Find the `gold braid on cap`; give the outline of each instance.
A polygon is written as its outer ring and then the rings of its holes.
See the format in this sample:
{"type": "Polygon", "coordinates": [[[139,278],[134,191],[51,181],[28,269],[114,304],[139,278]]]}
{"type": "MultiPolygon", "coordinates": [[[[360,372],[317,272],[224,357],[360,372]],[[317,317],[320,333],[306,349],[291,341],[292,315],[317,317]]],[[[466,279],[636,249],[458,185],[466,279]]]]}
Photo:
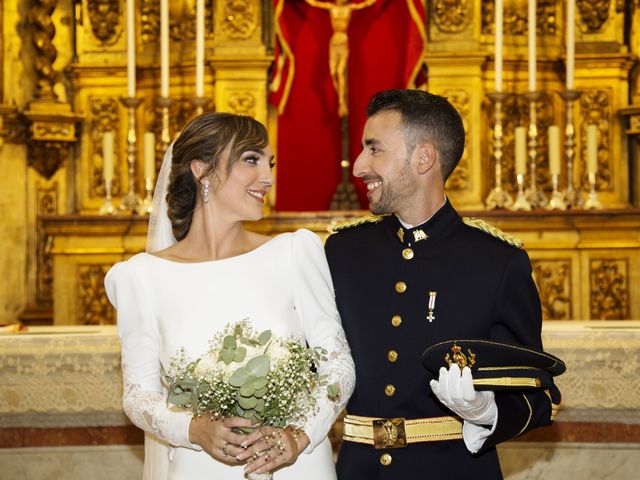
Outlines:
{"type": "Polygon", "coordinates": [[[389,214],[381,215],[375,215],[371,214],[362,217],[350,220],[339,222],[332,224],[328,227],[328,231],[331,235],[340,231],[362,225],[368,223],[375,223],[379,222],[389,214]]]}
{"type": "Polygon", "coordinates": [[[523,246],[523,242],[519,239],[504,232],[498,228],[478,218],[472,217],[463,217],[462,219],[465,224],[471,227],[476,228],[515,247],[520,248],[523,246]]]}

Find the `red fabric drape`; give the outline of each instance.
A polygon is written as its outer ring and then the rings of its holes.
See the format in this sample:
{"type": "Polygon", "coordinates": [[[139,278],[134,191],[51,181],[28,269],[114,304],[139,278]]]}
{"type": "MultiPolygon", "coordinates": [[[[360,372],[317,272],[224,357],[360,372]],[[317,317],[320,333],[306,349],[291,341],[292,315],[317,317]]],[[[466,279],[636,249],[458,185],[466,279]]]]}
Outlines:
{"type": "MultiPolygon", "coordinates": [[[[278,120],[277,183],[276,209],[298,211],[327,210],[340,177],[340,120],[337,113],[338,101],[329,74],[329,41],[333,32],[328,11],[310,6],[303,0],[275,0],[276,8],[281,1],[282,14],[276,20],[295,61],[295,68],[284,62],[283,77],[293,74],[289,95],[278,120]]],[[[349,125],[350,159],[354,160],[360,152],[361,133],[366,119],[364,110],[371,95],[385,89],[407,87],[423,52],[424,42],[415,17],[416,12],[424,26],[424,13],[421,0],[378,0],[375,4],[362,10],[354,11],[349,26],[350,51],[349,62],[349,125]],[[415,9],[413,18],[409,7],[411,3],[415,9]]],[[[278,106],[285,89],[283,79],[277,92],[272,95],[272,102],[278,106]]],[[[355,180],[363,201],[365,196],[363,186],[355,180]]],[[[283,55],[282,49],[278,48],[275,55],[283,55]]]]}

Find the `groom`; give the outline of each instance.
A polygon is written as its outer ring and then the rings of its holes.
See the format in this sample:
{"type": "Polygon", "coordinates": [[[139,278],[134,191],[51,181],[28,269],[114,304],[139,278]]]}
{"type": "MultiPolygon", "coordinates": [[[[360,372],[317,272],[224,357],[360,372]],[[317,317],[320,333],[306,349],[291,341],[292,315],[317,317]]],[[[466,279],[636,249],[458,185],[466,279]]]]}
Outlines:
{"type": "Polygon", "coordinates": [[[514,239],[482,222],[463,222],[444,194],[445,182],[461,158],[466,138],[459,113],[445,98],[415,90],[391,90],[379,93],[370,100],[362,139],[363,149],[353,166],[353,174],[365,181],[372,216],[336,228],[325,247],[334,283],[337,303],[356,367],[356,389],[347,407],[344,439],[337,466],[340,480],[403,479],[502,478],[495,445],[536,427],[550,424],[560,395],[556,387],[524,393],[476,392],[467,368],[463,376],[457,365],[441,370],[439,379],[429,385],[427,373],[421,366],[421,354],[427,346],[453,338],[476,338],[515,343],[541,350],[541,306],[532,278],[529,258],[514,239]]]}

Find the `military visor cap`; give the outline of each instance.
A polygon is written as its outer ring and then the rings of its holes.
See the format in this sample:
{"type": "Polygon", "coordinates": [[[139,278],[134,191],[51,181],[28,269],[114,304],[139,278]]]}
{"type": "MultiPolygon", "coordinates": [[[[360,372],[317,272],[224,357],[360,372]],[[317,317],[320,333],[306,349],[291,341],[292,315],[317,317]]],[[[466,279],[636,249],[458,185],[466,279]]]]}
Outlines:
{"type": "Polygon", "coordinates": [[[524,346],[488,340],[472,339],[460,339],[441,342],[427,348],[423,354],[423,365],[437,380],[441,366],[447,368],[453,364],[457,364],[460,368],[469,367],[472,373],[475,390],[515,390],[547,388],[553,384],[552,377],[562,374],[566,369],[565,364],[558,358],[550,354],[524,346]]]}

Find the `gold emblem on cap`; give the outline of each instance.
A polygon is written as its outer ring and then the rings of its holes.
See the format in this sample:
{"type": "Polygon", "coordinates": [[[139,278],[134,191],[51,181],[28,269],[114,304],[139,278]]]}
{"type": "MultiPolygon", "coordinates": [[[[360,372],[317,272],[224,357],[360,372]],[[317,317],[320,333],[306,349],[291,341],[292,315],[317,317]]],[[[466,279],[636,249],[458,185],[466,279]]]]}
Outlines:
{"type": "Polygon", "coordinates": [[[399,293],[403,293],[406,291],[407,287],[406,283],[402,281],[400,281],[396,283],[395,288],[396,292],[399,293]]]}
{"type": "Polygon", "coordinates": [[[380,459],[380,463],[384,466],[389,466],[392,462],[392,457],[390,454],[386,453],[385,453],[381,455],[380,459]]]}
{"type": "Polygon", "coordinates": [[[400,315],[394,315],[391,320],[391,322],[394,327],[398,327],[401,325],[402,321],[402,319],[400,315]]]}
{"type": "Polygon", "coordinates": [[[402,256],[405,260],[409,260],[413,258],[414,257],[414,253],[412,249],[411,248],[407,248],[402,251],[402,256]]]}
{"type": "Polygon", "coordinates": [[[385,394],[389,397],[393,396],[395,394],[395,390],[396,390],[395,386],[391,384],[389,384],[385,386],[385,394]]]}
{"type": "Polygon", "coordinates": [[[461,347],[454,343],[451,349],[453,356],[448,352],[445,356],[445,360],[449,367],[454,363],[458,365],[461,370],[465,367],[472,367],[475,363],[476,354],[469,350],[468,351],[468,357],[463,353],[461,347]]]}
{"type": "Polygon", "coordinates": [[[428,236],[423,230],[419,229],[413,231],[414,241],[417,242],[424,240],[428,238],[428,236]]]}

